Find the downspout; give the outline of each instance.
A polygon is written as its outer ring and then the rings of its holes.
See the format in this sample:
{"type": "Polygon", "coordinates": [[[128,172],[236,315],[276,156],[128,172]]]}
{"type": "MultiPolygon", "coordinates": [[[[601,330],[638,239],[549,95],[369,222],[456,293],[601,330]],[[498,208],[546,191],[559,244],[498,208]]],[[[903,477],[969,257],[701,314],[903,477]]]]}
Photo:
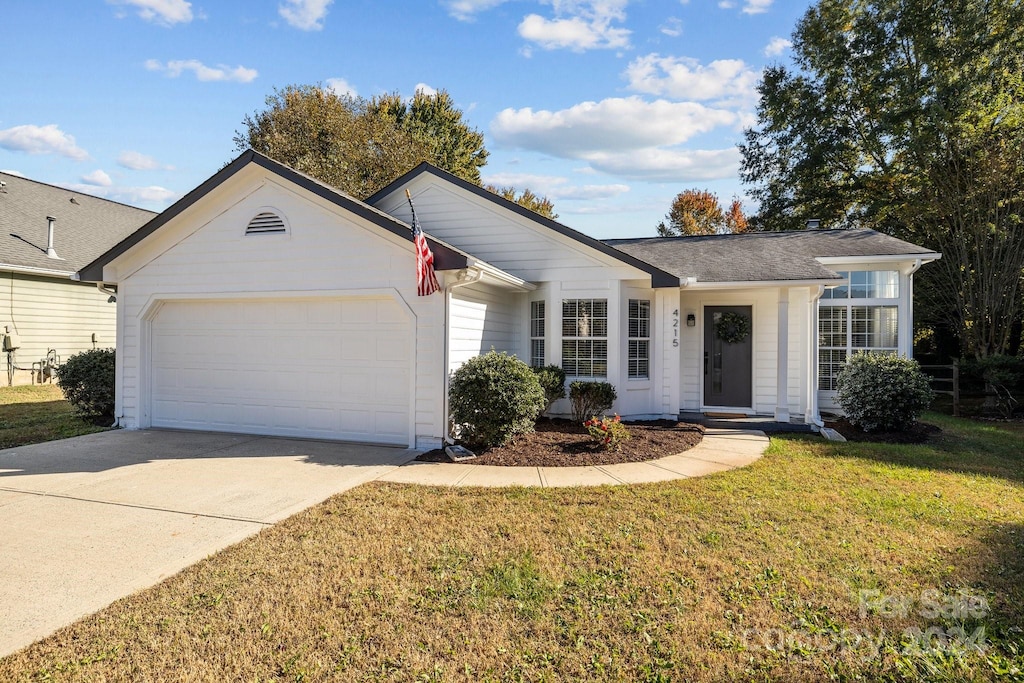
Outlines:
{"type": "Polygon", "coordinates": [[[104,294],[108,295],[111,299],[116,300],[117,290],[109,287],[106,283],[102,282],[97,282],[96,284],[99,291],[104,294]]]}
{"type": "Polygon", "coordinates": [[[471,267],[459,271],[456,275],[456,279],[449,284],[447,276],[444,291],[444,323],[445,327],[444,340],[443,375],[444,373],[442,410],[443,428],[443,445],[454,444],[454,439],[450,432],[449,408],[450,362],[450,337],[451,333],[450,316],[452,292],[455,288],[466,286],[480,281],[483,273],[481,269],[471,267]]]}
{"type": "Polygon", "coordinates": [[[904,308],[906,313],[906,321],[904,326],[906,330],[904,338],[906,341],[904,357],[912,359],[914,355],[913,343],[914,339],[913,300],[913,276],[923,264],[923,259],[916,259],[913,264],[905,273],[907,286],[905,293],[901,290],[904,308]]]}
{"type": "Polygon", "coordinates": [[[825,291],[825,287],[819,285],[816,290],[812,290],[810,302],[810,316],[811,320],[809,335],[811,343],[810,348],[810,367],[808,373],[808,383],[810,390],[808,409],[808,415],[805,420],[815,432],[825,426],[819,411],[818,387],[819,355],[818,333],[819,321],[819,302],[825,291]]]}

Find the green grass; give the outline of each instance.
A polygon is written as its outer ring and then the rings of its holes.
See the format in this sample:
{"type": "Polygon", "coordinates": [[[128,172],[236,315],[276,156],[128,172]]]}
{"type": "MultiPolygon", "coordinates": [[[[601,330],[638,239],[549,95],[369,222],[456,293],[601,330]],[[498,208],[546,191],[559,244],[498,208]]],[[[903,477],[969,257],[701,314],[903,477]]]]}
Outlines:
{"type": "Polygon", "coordinates": [[[77,417],[56,385],[44,384],[23,386],[0,387],[0,449],[66,438],[106,430],[77,417]]]}
{"type": "Polygon", "coordinates": [[[765,458],[749,467],[703,478],[650,485],[583,489],[451,489],[372,484],[339,495],[0,661],[0,680],[396,681],[561,680],[667,681],[876,680],[904,681],[1024,680],[1024,426],[970,422],[929,414],[946,432],[934,443],[918,446],[831,444],[816,438],[775,438],[765,458]]]}

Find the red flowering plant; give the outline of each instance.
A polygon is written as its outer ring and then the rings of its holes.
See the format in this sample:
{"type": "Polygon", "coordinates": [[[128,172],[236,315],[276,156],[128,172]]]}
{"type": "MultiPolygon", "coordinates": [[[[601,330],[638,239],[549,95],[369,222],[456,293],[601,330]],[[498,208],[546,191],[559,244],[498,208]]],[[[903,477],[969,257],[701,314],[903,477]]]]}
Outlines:
{"type": "Polygon", "coordinates": [[[606,450],[618,450],[622,442],[629,439],[630,435],[625,425],[621,423],[621,418],[616,414],[613,418],[603,417],[592,417],[583,423],[594,441],[601,445],[606,450]]]}

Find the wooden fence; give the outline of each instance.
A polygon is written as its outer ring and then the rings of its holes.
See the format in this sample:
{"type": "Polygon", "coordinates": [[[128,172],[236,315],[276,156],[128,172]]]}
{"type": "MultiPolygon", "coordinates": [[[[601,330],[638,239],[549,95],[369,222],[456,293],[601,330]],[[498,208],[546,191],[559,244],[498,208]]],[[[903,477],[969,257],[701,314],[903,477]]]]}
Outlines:
{"type": "Polygon", "coordinates": [[[950,365],[922,365],[921,367],[930,377],[930,382],[933,386],[933,391],[938,394],[948,395],[952,397],[952,404],[953,416],[960,417],[960,371],[959,364],[954,363],[950,365]],[[949,388],[935,388],[936,385],[949,388]]]}

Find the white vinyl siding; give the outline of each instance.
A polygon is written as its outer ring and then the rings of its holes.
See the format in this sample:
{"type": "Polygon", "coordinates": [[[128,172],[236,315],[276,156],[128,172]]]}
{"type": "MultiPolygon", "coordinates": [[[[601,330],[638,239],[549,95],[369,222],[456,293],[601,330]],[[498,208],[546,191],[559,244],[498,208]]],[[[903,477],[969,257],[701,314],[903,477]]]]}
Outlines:
{"type": "MultiPolygon", "coordinates": [[[[417,297],[413,244],[302,190],[254,165],[244,169],[112,264],[119,283],[119,313],[122,324],[119,340],[118,414],[123,427],[148,426],[151,394],[140,372],[145,372],[148,317],[155,301],[197,298],[320,296],[333,292],[354,295],[387,295],[401,305],[414,326],[409,331],[412,377],[407,392],[413,393],[413,431],[418,447],[435,447],[443,434],[441,411],[446,363],[444,357],[444,295],[417,297]],[[290,221],[289,239],[245,238],[242,228],[262,206],[277,206],[290,221]]],[[[268,326],[264,333],[287,347],[295,330],[285,326],[268,326]]]]}
{"type": "Polygon", "coordinates": [[[15,371],[14,382],[20,384],[32,383],[31,364],[45,358],[49,350],[53,349],[62,362],[73,354],[96,348],[114,348],[116,340],[116,304],[108,301],[109,295],[100,292],[95,285],[78,283],[69,280],[18,274],[8,272],[0,274],[0,333],[6,326],[17,334],[21,346],[15,353],[15,365],[29,369],[15,371]]]}
{"type": "Polygon", "coordinates": [[[454,371],[470,358],[491,351],[514,353],[517,347],[515,294],[487,285],[479,283],[453,289],[450,310],[449,372],[454,371]]]}

